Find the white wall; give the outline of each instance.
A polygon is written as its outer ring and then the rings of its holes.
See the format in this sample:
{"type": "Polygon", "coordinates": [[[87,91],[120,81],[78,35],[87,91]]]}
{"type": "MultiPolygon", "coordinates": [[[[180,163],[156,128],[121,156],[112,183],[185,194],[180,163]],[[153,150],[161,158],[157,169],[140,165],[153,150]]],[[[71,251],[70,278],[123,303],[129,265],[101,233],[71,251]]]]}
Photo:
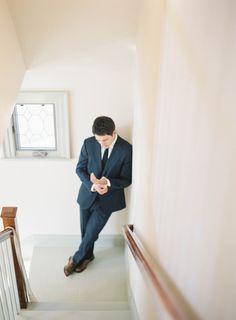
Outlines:
{"type": "MultiPolygon", "coordinates": [[[[79,209],[76,200],[80,182],[75,173],[76,162],[84,139],[92,134],[91,129],[92,123],[95,117],[101,115],[111,116],[116,122],[118,133],[125,138],[131,141],[132,117],[133,41],[135,21],[134,1],[123,2],[113,1],[114,8],[108,1],[104,1],[98,5],[91,1],[60,1],[56,7],[54,1],[18,1],[10,0],[10,4],[27,65],[27,71],[21,89],[26,90],[68,90],[69,98],[72,160],[66,160],[18,160],[2,160],[0,166],[0,194],[6,205],[19,206],[18,217],[20,234],[23,238],[32,234],[79,234],[79,209]],[[118,6],[117,11],[113,10],[118,6]]],[[[113,215],[103,232],[107,234],[116,234],[121,233],[121,227],[127,219],[127,214],[125,210],[113,215]]]]}
{"type": "Polygon", "coordinates": [[[23,78],[25,69],[20,47],[18,41],[13,23],[7,3],[5,0],[0,0],[0,48],[1,46],[0,55],[0,144],[2,144],[4,134],[8,125],[14,103],[23,78]]]}
{"type": "MultiPolygon", "coordinates": [[[[156,58],[153,54],[159,37],[159,25],[155,16],[160,11],[157,2],[151,0],[143,2],[146,9],[141,12],[142,19],[140,25],[144,35],[139,44],[139,63],[140,77],[144,82],[140,89],[142,94],[139,101],[139,113],[145,113],[145,120],[152,116],[156,119],[146,120],[150,125],[148,132],[143,131],[139,134],[148,138],[147,142],[151,141],[155,150],[148,167],[141,166],[143,146],[134,137],[134,147],[138,158],[134,158],[134,170],[141,173],[141,178],[136,179],[135,194],[132,194],[133,214],[132,220],[140,237],[156,261],[166,270],[167,274],[188,302],[199,318],[209,320],[232,319],[236,318],[235,296],[236,288],[234,273],[236,262],[235,254],[236,242],[235,230],[236,222],[235,212],[236,204],[235,196],[236,156],[235,150],[236,132],[235,126],[236,70],[235,56],[236,52],[235,24],[236,18],[235,3],[231,1],[179,1],[171,0],[166,2],[162,12],[163,24],[161,46],[156,51],[156,58]],[[147,87],[156,87],[152,94],[152,99],[156,101],[156,108],[150,108],[149,100],[141,98],[147,87]],[[152,77],[151,67],[160,67],[159,80],[152,77]],[[150,141],[150,132],[155,134],[150,141]],[[146,59],[148,52],[150,59],[146,59]],[[145,176],[149,179],[147,183],[145,176]]],[[[131,271],[131,282],[141,320],[163,318],[158,316],[151,294],[148,299],[144,283],[137,272],[131,271]]],[[[141,127],[143,120],[136,113],[136,122],[134,127],[141,127]]]]}

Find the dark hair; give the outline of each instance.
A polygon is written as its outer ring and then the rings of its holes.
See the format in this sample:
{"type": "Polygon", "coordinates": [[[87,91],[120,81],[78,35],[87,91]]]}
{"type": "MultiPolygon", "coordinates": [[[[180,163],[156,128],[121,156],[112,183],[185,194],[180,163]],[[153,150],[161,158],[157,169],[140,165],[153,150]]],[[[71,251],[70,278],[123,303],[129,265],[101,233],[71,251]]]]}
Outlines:
{"type": "Polygon", "coordinates": [[[95,119],[92,128],[92,133],[100,136],[108,135],[112,135],[115,129],[115,125],[114,121],[110,118],[105,116],[100,116],[95,119]]]}

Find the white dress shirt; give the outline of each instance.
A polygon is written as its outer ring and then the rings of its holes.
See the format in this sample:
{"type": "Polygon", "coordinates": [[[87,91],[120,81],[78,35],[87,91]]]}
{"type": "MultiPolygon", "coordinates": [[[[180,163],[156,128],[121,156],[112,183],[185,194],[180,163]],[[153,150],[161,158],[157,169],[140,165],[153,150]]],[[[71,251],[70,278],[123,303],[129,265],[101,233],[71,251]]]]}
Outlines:
{"type": "MultiPolygon", "coordinates": [[[[108,148],[108,159],[110,156],[112,151],[115,144],[117,140],[117,133],[113,141],[109,147],[108,148]]],[[[101,158],[102,160],[103,156],[104,153],[107,148],[103,148],[102,146],[101,151],[101,158]]]]}

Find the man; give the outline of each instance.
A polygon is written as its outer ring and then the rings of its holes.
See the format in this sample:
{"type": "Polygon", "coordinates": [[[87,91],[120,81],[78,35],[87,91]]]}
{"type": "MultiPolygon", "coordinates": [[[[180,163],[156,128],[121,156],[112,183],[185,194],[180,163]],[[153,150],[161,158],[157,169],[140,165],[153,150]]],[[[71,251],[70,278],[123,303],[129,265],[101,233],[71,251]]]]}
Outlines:
{"type": "Polygon", "coordinates": [[[87,267],[88,263],[94,259],[94,244],[103,228],[111,215],[112,212],[123,209],[126,205],[125,201],[124,188],[128,187],[131,183],[132,167],[132,146],[126,141],[116,134],[114,121],[108,117],[102,116],[95,119],[92,129],[94,136],[86,139],[82,147],[78,163],[76,168],[76,172],[82,182],[77,201],[80,206],[80,223],[82,240],[78,250],[75,252],[74,256],[69,258],[69,261],[64,268],[65,275],[68,276],[74,272],[81,272],[87,267]]]}

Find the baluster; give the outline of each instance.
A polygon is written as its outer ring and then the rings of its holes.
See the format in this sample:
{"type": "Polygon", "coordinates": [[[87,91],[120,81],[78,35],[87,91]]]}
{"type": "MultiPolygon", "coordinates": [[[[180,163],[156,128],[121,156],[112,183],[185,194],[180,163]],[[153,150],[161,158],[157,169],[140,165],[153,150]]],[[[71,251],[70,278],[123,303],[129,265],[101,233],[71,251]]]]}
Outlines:
{"type": "Polygon", "coordinates": [[[6,287],[6,275],[4,263],[4,256],[2,242],[0,245],[0,290],[1,294],[0,299],[1,297],[1,303],[3,314],[3,319],[6,320],[11,320],[10,315],[9,307],[8,305],[9,297],[9,293],[6,287]]]}
{"type": "Polygon", "coordinates": [[[11,241],[12,240],[8,239],[5,241],[6,251],[5,249],[6,255],[5,253],[6,261],[6,268],[8,276],[8,283],[10,291],[12,305],[12,309],[15,316],[17,315],[17,314],[20,310],[19,300],[17,287],[16,283],[16,279],[14,269],[12,252],[11,241]]]}
{"type": "MultiPolygon", "coordinates": [[[[4,317],[3,304],[2,299],[0,294],[0,319],[6,319],[4,317]]],[[[0,293],[1,291],[1,282],[0,284],[0,293]]],[[[0,276],[0,283],[1,281],[1,274],[0,276]]]]}
{"type": "MultiPolygon", "coordinates": [[[[28,300],[28,299],[25,282],[16,256],[16,253],[13,239],[11,239],[12,248],[14,264],[15,269],[16,279],[18,291],[20,302],[20,307],[23,308],[27,308],[28,300]]],[[[16,215],[17,209],[16,207],[3,207],[2,209],[1,216],[3,220],[3,222],[4,228],[11,227],[15,229],[17,231],[16,215]]]]}
{"type": "Polygon", "coordinates": [[[9,265],[10,266],[9,270],[11,274],[12,284],[13,291],[14,295],[14,299],[16,308],[16,313],[19,313],[20,309],[20,304],[18,292],[16,279],[14,265],[12,250],[11,242],[8,238],[7,244],[8,248],[7,253],[8,251],[9,265]]]}

